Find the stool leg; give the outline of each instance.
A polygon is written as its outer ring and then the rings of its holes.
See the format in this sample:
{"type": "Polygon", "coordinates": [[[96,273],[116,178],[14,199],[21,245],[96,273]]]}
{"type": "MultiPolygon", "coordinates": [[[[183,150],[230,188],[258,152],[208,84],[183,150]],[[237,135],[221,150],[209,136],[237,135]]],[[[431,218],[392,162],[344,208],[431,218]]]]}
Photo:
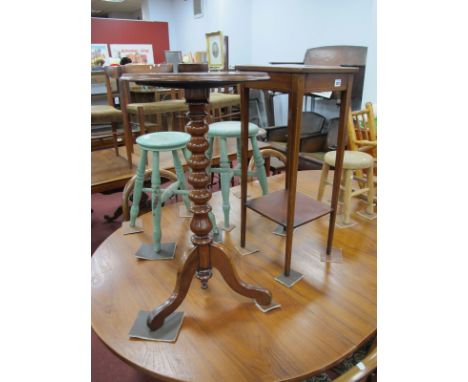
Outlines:
{"type": "Polygon", "coordinates": [[[211,164],[213,149],[214,139],[213,137],[209,137],[208,140],[209,146],[205,154],[209,161],[209,164],[206,171],[209,176],[211,168],[211,164]]]}
{"type": "Polygon", "coordinates": [[[322,200],[325,186],[327,181],[329,169],[330,168],[328,164],[324,162],[322,166],[322,168],[319,186],[317,197],[317,200],[320,201],[322,200]]]}
{"type": "Polygon", "coordinates": [[[229,218],[230,208],[229,196],[230,188],[230,181],[233,175],[233,171],[230,169],[228,156],[227,149],[227,140],[223,136],[220,140],[221,156],[220,160],[221,174],[221,187],[223,204],[224,222],[224,226],[227,230],[230,226],[229,218]]]}
{"type": "Polygon", "coordinates": [[[374,174],[374,169],[372,165],[371,167],[366,170],[367,174],[368,192],[367,196],[368,200],[368,203],[366,211],[368,215],[374,215],[374,199],[375,195],[374,184],[374,178],[373,180],[374,174]]]}
{"type": "Polygon", "coordinates": [[[353,170],[345,170],[344,173],[345,182],[344,185],[344,217],[343,221],[344,225],[346,225],[350,224],[351,203],[352,191],[353,170]]]}
{"type": "Polygon", "coordinates": [[[131,208],[130,213],[130,227],[135,227],[135,222],[139,212],[139,205],[141,197],[144,180],[144,176],[147,158],[147,152],[148,151],[141,149],[141,155],[137,170],[135,184],[133,194],[133,199],[131,208]]]}
{"type": "MultiPolygon", "coordinates": [[[[185,177],[183,169],[177,150],[173,150],[172,153],[175,167],[176,173],[179,183],[179,189],[183,190],[187,190],[187,186],[185,177]]],[[[182,195],[182,198],[185,205],[187,209],[187,211],[190,211],[190,202],[188,196],[189,195],[182,195]]]]}
{"type": "Polygon", "coordinates": [[[161,248],[161,195],[161,191],[160,187],[161,183],[159,167],[159,151],[152,151],[152,174],[151,178],[152,196],[152,204],[153,226],[153,248],[155,252],[159,252],[161,248]],[[155,208],[155,200],[157,196],[157,202],[155,208]]]}
{"type": "Polygon", "coordinates": [[[250,138],[252,146],[253,152],[253,156],[256,169],[256,176],[260,183],[262,190],[263,195],[268,194],[268,184],[266,174],[265,166],[265,162],[262,155],[259,150],[257,140],[255,136],[250,138]]]}

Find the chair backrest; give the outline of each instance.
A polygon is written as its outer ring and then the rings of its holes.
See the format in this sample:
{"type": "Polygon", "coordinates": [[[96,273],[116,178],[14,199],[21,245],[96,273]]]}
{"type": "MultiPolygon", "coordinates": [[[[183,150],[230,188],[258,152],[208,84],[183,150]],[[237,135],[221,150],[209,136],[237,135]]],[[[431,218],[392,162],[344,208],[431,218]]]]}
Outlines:
{"type": "Polygon", "coordinates": [[[306,51],[304,59],[304,64],[325,65],[354,66],[358,67],[359,71],[354,75],[351,100],[352,108],[353,110],[361,108],[367,54],[367,47],[361,46],[324,46],[322,47],[311,48],[306,51]]]}
{"type": "Polygon", "coordinates": [[[367,152],[376,158],[377,156],[377,135],[375,123],[375,118],[373,110],[372,103],[368,102],[363,110],[356,111],[348,113],[348,123],[347,127],[348,139],[348,149],[355,151],[362,151],[367,152]]]}
{"type": "MultiPolygon", "coordinates": [[[[127,65],[112,67],[108,67],[105,69],[106,77],[106,84],[112,80],[116,80],[119,87],[120,100],[121,108],[124,103],[128,104],[130,101],[130,86],[127,84],[123,90],[121,87],[119,81],[120,77],[124,74],[131,73],[170,73],[174,70],[172,64],[127,64],[127,65]]],[[[113,99],[112,102],[113,105],[113,99]]]]}

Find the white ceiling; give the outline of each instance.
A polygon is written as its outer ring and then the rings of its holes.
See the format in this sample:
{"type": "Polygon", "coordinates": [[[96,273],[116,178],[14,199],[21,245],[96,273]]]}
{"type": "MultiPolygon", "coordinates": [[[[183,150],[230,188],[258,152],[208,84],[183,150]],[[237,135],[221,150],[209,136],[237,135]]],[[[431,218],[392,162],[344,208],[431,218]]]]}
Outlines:
{"type": "Polygon", "coordinates": [[[125,0],[121,3],[102,1],[104,0],[91,0],[91,7],[92,13],[97,15],[110,13],[111,12],[122,12],[129,13],[139,11],[141,7],[141,0],[125,0]],[[101,12],[95,12],[99,10],[101,12]]]}

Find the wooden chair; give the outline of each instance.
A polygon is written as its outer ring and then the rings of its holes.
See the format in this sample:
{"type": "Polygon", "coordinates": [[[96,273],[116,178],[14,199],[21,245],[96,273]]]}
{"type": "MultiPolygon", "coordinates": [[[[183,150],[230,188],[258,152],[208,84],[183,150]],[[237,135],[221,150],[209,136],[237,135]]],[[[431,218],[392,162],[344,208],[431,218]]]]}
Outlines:
{"type": "MultiPolygon", "coordinates": [[[[118,154],[118,140],[119,136],[118,131],[118,125],[122,123],[122,114],[120,110],[115,107],[113,96],[115,93],[116,87],[112,85],[108,78],[103,72],[99,72],[100,76],[104,76],[104,80],[106,88],[106,105],[91,105],[91,125],[104,125],[111,124],[112,140],[113,146],[117,156],[118,154]]],[[[98,134],[92,134],[92,139],[101,139],[106,138],[106,135],[98,134]]],[[[97,76],[94,72],[91,76],[97,76]]]]}
{"type": "MultiPolygon", "coordinates": [[[[286,169],[287,161],[287,157],[281,152],[274,149],[269,148],[265,149],[261,149],[260,153],[264,159],[265,163],[266,175],[270,176],[272,169],[273,171],[273,175],[277,174],[286,169]]],[[[253,172],[255,167],[255,163],[254,158],[251,158],[248,165],[248,172],[253,172]]],[[[252,182],[253,177],[249,177],[248,180],[252,182]]]]}
{"type": "Polygon", "coordinates": [[[373,110],[372,103],[368,102],[363,110],[356,111],[349,113],[348,128],[348,150],[367,152],[377,159],[377,134],[375,124],[375,118],[373,110]]]}
{"type": "Polygon", "coordinates": [[[132,73],[146,73],[150,72],[167,73],[172,72],[172,64],[147,65],[133,64],[129,64],[124,66],[106,68],[106,74],[109,80],[113,78],[119,81],[120,106],[123,114],[124,132],[127,157],[130,169],[132,166],[132,154],[134,150],[133,145],[133,134],[131,126],[131,118],[135,119],[139,127],[139,135],[145,134],[147,129],[145,118],[150,115],[157,116],[165,115],[169,114],[174,115],[178,113],[187,111],[187,107],[184,100],[173,99],[164,101],[138,103],[132,102],[130,94],[130,85],[126,81],[120,82],[120,78],[123,74],[132,73]]]}

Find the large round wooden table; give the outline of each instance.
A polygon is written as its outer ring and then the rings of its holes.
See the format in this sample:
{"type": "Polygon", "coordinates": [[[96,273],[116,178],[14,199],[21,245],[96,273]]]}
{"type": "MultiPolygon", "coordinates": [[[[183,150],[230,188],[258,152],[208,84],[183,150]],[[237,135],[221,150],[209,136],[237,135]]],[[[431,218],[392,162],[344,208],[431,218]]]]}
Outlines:
{"type": "MultiPolygon", "coordinates": [[[[134,254],[143,242],[150,243],[152,238],[151,214],[144,215],[145,233],[124,236],[119,228],[97,249],[92,258],[92,327],[103,342],[122,359],[160,380],[169,381],[269,381],[300,380],[320,372],[338,363],[376,333],[376,220],[368,221],[355,214],[351,216],[358,224],[352,227],[335,231],[334,246],[343,249],[343,263],[322,263],[318,251],[325,247],[329,219],[324,218],[297,228],[294,234],[292,266],[306,276],[290,289],[274,281],[274,276],[280,274],[283,267],[285,238],[272,234],[276,224],[249,210],[247,238],[250,247],[257,247],[259,252],[245,256],[236,255],[235,246],[239,245],[240,201],[231,193],[231,219],[238,228],[224,234],[224,245],[228,248],[240,277],[247,282],[267,288],[272,292],[273,300],[281,304],[281,309],[263,313],[256,307],[253,301],[232,291],[216,271],[207,289],[201,290],[199,282],[193,282],[187,296],[178,309],[186,312],[179,337],[175,343],[168,343],[129,339],[128,334],[138,311],[150,310],[167,299],[173,289],[177,271],[186,250],[190,248],[190,219],[178,218],[178,203],[164,207],[162,213],[162,229],[164,241],[177,241],[176,259],[171,261],[143,261],[135,259],[134,254]]],[[[316,197],[320,174],[319,170],[298,172],[298,191],[316,197]]],[[[216,191],[210,201],[217,219],[222,220],[221,195],[216,191]]],[[[269,178],[270,192],[284,188],[284,174],[269,178]]],[[[249,196],[254,197],[262,195],[257,181],[249,184],[249,196]]],[[[364,203],[354,199],[352,211],[366,208],[364,203]]],[[[330,186],[323,199],[330,200],[330,186]]]]}

